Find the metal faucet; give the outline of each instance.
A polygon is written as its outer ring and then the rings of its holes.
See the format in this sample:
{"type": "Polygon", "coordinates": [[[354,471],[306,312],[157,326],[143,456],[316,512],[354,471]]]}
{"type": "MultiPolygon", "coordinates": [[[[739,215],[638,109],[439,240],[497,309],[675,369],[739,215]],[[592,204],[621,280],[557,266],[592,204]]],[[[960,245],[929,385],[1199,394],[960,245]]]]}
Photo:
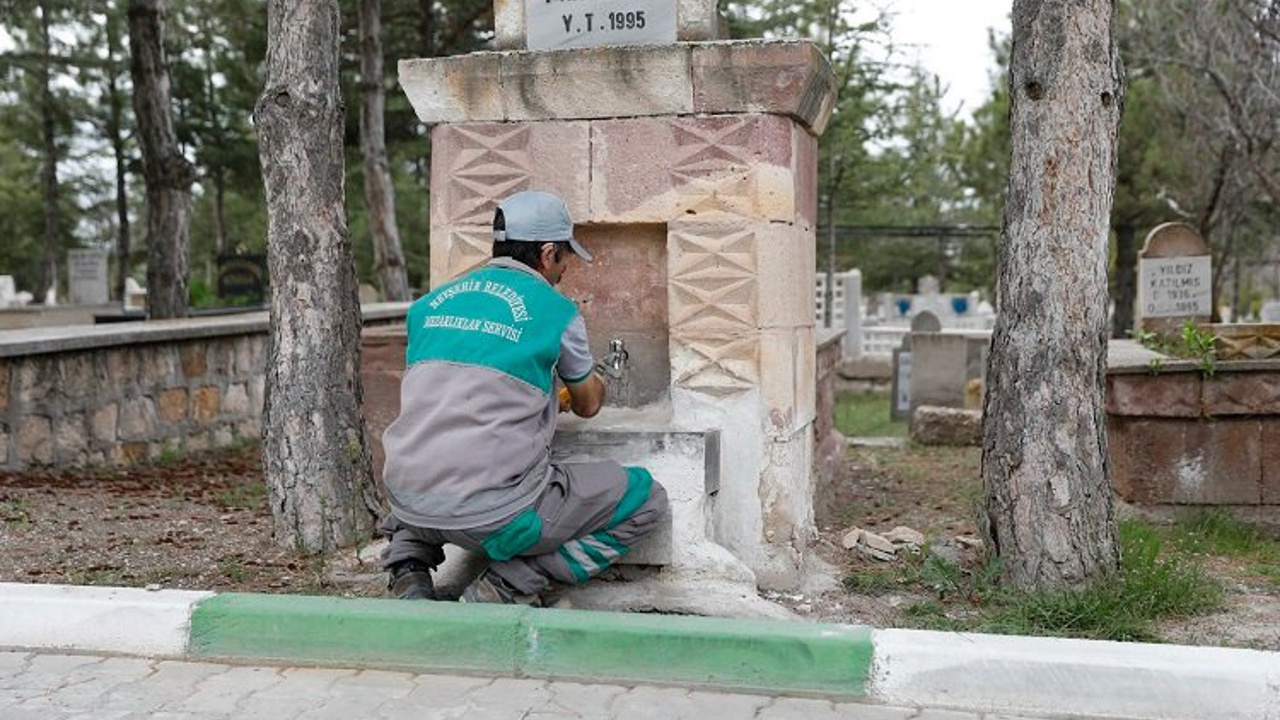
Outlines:
{"type": "Polygon", "coordinates": [[[608,376],[616,380],[621,379],[628,363],[629,357],[624,341],[618,337],[609,340],[609,354],[597,362],[597,369],[608,376]]]}

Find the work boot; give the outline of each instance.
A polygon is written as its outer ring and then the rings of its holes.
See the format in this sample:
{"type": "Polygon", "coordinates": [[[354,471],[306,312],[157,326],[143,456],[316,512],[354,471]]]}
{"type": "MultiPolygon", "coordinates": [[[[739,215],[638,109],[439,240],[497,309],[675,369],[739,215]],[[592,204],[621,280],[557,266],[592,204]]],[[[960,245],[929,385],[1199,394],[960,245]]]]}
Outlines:
{"type": "Polygon", "coordinates": [[[535,594],[522,594],[499,576],[486,569],[464,589],[459,600],[466,603],[516,604],[534,607],[542,607],[542,600],[540,596],[535,594]]]}
{"type": "Polygon", "coordinates": [[[388,594],[392,597],[404,600],[435,600],[436,596],[433,583],[428,566],[416,560],[406,560],[391,565],[388,587],[388,594]]]}

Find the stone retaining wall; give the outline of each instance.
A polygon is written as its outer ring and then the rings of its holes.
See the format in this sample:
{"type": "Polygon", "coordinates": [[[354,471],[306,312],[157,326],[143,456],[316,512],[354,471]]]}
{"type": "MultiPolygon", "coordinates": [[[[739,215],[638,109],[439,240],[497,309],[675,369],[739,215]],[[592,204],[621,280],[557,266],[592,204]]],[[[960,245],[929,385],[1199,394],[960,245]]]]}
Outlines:
{"type": "MultiPolygon", "coordinates": [[[[169,455],[201,451],[259,437],[264,395],[264,372],[268,351],[268,322],[266,312],[241,316],[0,332],[0,471],[44,466],[125,465],[169,455]]],[[[365,306],[365,323],[402,322],[405,305],[365,306]]]]}

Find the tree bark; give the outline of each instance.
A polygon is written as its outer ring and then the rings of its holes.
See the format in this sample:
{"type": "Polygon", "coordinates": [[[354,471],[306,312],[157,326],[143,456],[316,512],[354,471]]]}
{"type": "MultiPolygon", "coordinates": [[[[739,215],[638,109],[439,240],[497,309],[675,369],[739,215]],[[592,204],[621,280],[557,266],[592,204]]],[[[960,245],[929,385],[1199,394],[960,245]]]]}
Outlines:
{"type": "Polygon", "coordinates": [[[191,204],[191,186],[195,176],[193,167],[182,154],[177,142],[170,109],[169,74],[163,43],[165,0],[130,0],[128,9],[132,76],[134,85],[133,102],[142,157],[147,199],[147,302],[148,316],[153,319],[185,317],[188,311],[188,250],[191,204]]]}
{"type": "Polygon", "coordinates": [[[1136,301],[1137,277],[1137,257],[1138,251],[1135,226],[1126,223],[1116,226],[1116,245],[1115,290],[1113,297],[1115,305],[1112,328],[1112,338],[1127,338],[1134,327],[1134,309],[1136,301]]]}
{"type": "Polygon", "coordinates": [[[113,153],[115,181],[115,202],[117,218],[117,264],[113,290],[114,297],[124,303],[126,280],[129,276],[131,248],[130,224],[127,188],[128,166],[124,128],[124,95],[119,86],[120,69],[117,64],[119,56],[117,51],[120,43],[118,17],[113,11],[107,15],[106,27],[107,41],[107,99],[109,111],[107,132],[113,153]]]}
{"type": "Polygon", "coordinates": [[[397,227],[393,181],[390,173],[385,139],[384,116],[385,98],[381,34],[381,0],[359,0],[359,33],[361,44],[361,60],[360,85],[362,97],[360,128],[364,175],[364,193],[375,260],[375,268],[385,301],[411,301],[402,247],[397,227]]]}
{"type": "Polygon", "coordinates": [[[57,295],[58,281],[58,257],[61,245],[60,200],[60,188],[58,178],[58,152],[49,66],[51,55],[49,8],[48,3],[40,3],[40,36],[42,60],[38,65],[41,100],[40,106],[43,150],[44,155],[41,175],[44,198],[44,230],[41,269],[35,295],[37,302],[45,302],[48,297],[57,295]]]}
{"type": "Polygon", "coordinates": [[[271,345],[266,380],[264,461],[278,541],[314,553],[370,538],[378,506],[361,415],[360,344],[361,320],[353,255],[344,208],[343,126],[345,113],[339,86],[339,8],[337,0],[268,0],[267,81],[255,109],[268,212],[268,262],[271,279],[270,302],[271,345]]]}
{"type": "Polygon", "coordinates": [[[1012,158],[997,281],[1001,300],[988,366],[982,471],[985,497],[985,529],[991,547],[1002,560],[1003,580],[1019,589],[1081,588],[1118,568],[1118,551],[1109,475],[1103,399],[1106,352],[1108,227],[1114,186],[1117,130],[1123,89],[1122,73],[1113,34],[1113,3],[1108,0],[1015,0],[1013,7],[1013,49],[1010,70],[1012,158]]]}

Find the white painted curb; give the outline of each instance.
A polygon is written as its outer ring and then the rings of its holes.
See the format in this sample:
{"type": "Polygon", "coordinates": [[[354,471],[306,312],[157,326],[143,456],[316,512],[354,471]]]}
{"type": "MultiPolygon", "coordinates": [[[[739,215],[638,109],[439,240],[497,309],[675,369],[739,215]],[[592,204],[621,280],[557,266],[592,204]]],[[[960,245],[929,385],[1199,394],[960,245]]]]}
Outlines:
{"type": "Polygon", "coordinates": [[[1074,714],[1100,717],[1170,720],[1280,720],[1280,653],[1238,649],[902,630],[878,630],[873,633],[874,658],[868,691],[871,698],[884,703],[954,708],[980,712],[1008,712],[1034,714],[1074,714]]]}
{"type": "Polygon", "coordinates": [[[153,656],[176,656],[187,652],[191,612],[196,602],[213,596],[213,592],[169,590],[149,591],[143,589],[0,583],[0,647],[90,651],[153,656]]]}

